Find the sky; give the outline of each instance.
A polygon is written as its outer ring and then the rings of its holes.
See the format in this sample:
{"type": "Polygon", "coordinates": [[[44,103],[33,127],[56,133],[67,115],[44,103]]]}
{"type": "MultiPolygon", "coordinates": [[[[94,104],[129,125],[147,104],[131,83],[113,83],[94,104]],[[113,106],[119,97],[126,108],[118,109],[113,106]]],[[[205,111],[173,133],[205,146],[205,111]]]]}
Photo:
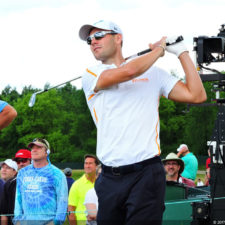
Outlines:
{"type": "MultiPolygon", "coordinates": [[[[101,19],[111,20],[118,24],[122,30],[124,39],[123,50],[124,57],[132,55],[147,48],[149,43],[153,43],[159,40],[163,36],[182,35],[192,58],[195,62],[195,55],[193,51],[193,38],[204,35],[209,37],[217,35],[221,26],[225,21],[224,12],[225,4],[225,0],[159,0],[155,1],[147,0],[19,0],[0,0],[0,75],[1,79],[0,86],[0,92],[8,85],[20,92],[21,92],[24,86],[31,86],[42,90],[46,84],[54,86],[70,80],[76,77],[81,76],[88,66],[92,66],[98,63],[94,58],[90,51],[89,46],[83,41],[79,39],[78,34],[80,27],[85,24],[91,24],[101,19]]],[[[169,72],[173,71],[183,79],[184,75],[178,59],[173,55],[168,53],[158,60],[156,65],[169,72]]],[[[212,69],[218,67],[225,70],[224,62],[215,65],[211,64],[212,69]]],[[[71,83],[81,89],[81,78],[77,81],[71,83]]]]}

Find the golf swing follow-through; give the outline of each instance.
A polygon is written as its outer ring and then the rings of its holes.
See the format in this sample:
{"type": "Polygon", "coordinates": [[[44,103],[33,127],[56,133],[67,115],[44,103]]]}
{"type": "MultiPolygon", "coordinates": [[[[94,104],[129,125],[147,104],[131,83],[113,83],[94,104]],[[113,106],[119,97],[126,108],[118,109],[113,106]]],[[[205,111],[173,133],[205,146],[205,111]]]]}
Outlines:
{"type": "MultiPolygon", "coordinates": [[[[173,101],[189,103],[199,103],[205,101],[207,97],[203,85],[181,36],[168,38],[163,36],[159,41],[149,45],[149,49],[128,58],[124,58],[122,52],[123,33],[118,25],[110,21],[101,20],[91,25],[87,24],[81,27],[79,33],[80,39],[87,42],[93,55],[101,64],[87,68],[82,77],[82,86],[90,112],[97,129],[97,156],[102,166],[102,172],[95,182],[95,188],[99,204],[97,218],[97,225],[135,225],[139,224],[146,225],[152,224],[161,225],[164,208],[165,182],[165,171],[160,156],[161,152],[159,134],[160,127],[159,120],[159,98],[163,96],[173,101]],[[177,56],[185,74],[185,83],[160,68],[154,66],[155,62],[168,53],[172,53],[177,56]]],[[[35,104],[35,96],[53,88],[33,94],[29,104],[30,108],[35,104]]],[[[76,221],[70,221],[71,224],[76,224],[76,221]]]]}
{"type": "Polygon", "coordinates": [[[81,27],[79,33],[79,37],[88,44],[93,55],[101,64],[87,68],[82,78],[82,85],[88,106],[97,129],[97,156],[102,166],[102,172],[96,181],[95,186],[99,205],[97,219],[97,225],[135,225],[139,224],[146,225],[161,225],[164,208],[165,182],[165,171],[160,158],[161,151],[160,146],[159,131],[160,127],[159,120],[159,98],[163,96],[173,101],[189,103],[199,103],[206,100],[206,93],[200,78],[190,57],[187,49],[182,40],[177,42],[177,38],[162,37],[159,41],[149,45],[151,51],[127,62],[122,53],[123,32],[118,25],[109,21],[100,20],[92,25],[88,24],[81,27]],[[153,64],[168,53],[172,53],[178,58],[185,74],[185,83],[153,64]]]}

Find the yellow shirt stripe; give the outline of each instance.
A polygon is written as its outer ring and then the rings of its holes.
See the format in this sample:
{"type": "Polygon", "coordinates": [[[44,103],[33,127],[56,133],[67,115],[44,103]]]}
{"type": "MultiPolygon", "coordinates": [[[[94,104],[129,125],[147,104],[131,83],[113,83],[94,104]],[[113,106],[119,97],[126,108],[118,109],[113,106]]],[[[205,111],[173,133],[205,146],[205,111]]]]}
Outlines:
{"type": "Polygon", "coordinates": [[[86,69],[87,72],[96,77],[97,77],[97,75],[88,69],[86,69]]]}

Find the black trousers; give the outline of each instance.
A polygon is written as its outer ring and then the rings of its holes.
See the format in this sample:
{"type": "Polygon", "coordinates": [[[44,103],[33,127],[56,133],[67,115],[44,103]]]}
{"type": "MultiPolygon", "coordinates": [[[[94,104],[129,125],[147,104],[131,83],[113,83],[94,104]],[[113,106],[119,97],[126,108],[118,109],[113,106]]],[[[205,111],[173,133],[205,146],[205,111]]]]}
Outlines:
{"type": "Polygon", "coordinates": [[[139,170],[125,174],[113,174],[108,170],[104,172],[104,169],[96,181],[95,185],[95,189],[98,197],[99,205],[97,217],[97,224],[100,225],[149,225],[161,225],[163,212],[165,208],[164,204],[165,186],[166,181],[164,168],[160,160],[159,162],[152,164],[146,165],[139,170]]]}

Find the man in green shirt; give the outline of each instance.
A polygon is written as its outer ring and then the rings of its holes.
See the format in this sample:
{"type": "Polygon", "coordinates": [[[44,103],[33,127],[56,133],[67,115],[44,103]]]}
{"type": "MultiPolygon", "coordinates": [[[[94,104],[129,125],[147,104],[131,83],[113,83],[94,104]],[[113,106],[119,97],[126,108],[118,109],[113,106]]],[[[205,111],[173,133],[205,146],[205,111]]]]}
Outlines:
{"type": "Polygon", "coordinates": [[[68,205],[68,211],[75,211],[78,213],[70,213],[69,216],[70,224],[73,225],[84,225],[86,222],[86,216],[85,209],[86,211],[84,204],[85,196],[88,190],[94,187],[94,185],[96,178],[96,170],[99,163],[97,157],[93,155],[85,155],[84,160],[84,169],[85,173],[82,177],[75,181],[71,187],[69,194],[68,205]]]}

